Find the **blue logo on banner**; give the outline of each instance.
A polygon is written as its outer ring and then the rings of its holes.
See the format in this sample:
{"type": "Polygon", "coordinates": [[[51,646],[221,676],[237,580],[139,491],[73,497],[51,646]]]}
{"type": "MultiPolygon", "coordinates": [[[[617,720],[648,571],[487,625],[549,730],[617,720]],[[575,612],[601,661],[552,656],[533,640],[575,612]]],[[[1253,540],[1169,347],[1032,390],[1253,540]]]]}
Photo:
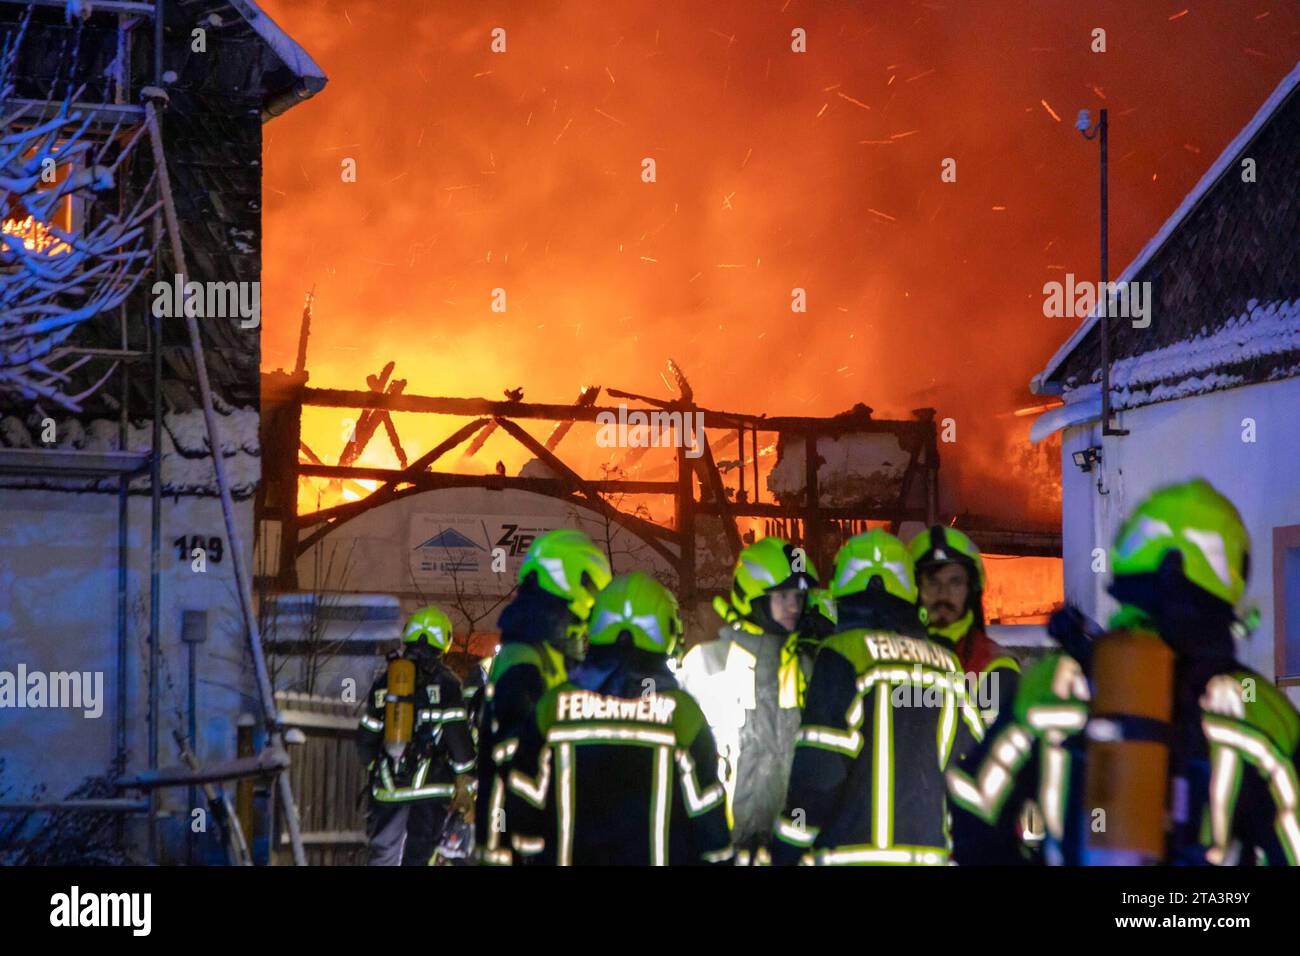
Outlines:
{"type": "Polygon", "coordinates": [[[487,550],[454,528],[447,528],[416,547],[415,550],[434,547],[441,548],[476,548],[480,550],[487,550]]]}

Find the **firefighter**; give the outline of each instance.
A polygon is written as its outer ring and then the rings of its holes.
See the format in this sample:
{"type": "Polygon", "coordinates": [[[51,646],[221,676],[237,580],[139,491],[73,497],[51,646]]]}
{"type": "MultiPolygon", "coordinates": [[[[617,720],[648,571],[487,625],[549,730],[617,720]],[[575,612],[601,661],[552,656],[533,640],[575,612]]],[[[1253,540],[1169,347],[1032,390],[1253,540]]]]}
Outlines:
{"type": "Polygon", "coordinates": [[[817,645],[803,636],[801,625],[817,610],[807,599],[819,582],[815,570],[804,553],[776,537],[765,537],[743,549],[737,559],[729,599],[715,598],[714,607],[725,622],[716,640],[695,645],[682,661],[681,682],[703,708],[719,748],[733,839],[740,863],[749,863],[760,848],[765,852],[784,804],[806,681],[811,671],[817,645]]]}
{"type": "Polygon", "coordinates": [[[505,809],[507,772],[521,732],[532,721],[537,703],[545,691],[565,681],[568,669],[581,655],[585,625],[596,593],[612,579],[607,555],[582,531],[558,529],[541,534],[532,544],[519,570],[517,594],[498,619],[502,639],[482,695],[478,740],[479,760],[476,824],[476,842],[482,863],[507,866],[513,862],[505,809]]]}
{"type": "Polygon", "coordinates": [[[667,663],[684,631],[674,595],[642,571],[617,577],[597,595],[591,617],[588,654],[563,683],[547,691],[535,709],[535,720],[525,732],[508,775],[512,846],[522,860],[549,865],[672,865],[729,864],[734,858],[726,817],[724,789],[717,775],[718,758],[712,735],[697,702],[679,687],[667,663]]]}
{"type": "Polygon", "coordinates": [[[1021,667],[1015,658],[986,634],[983,601],[986,579],[983,559],[977,547],[967,535],[953,528],[936,525],[911,538],[908,549],[918,576],[920,602],[928,617],[928,628],[931,636],[950,645],[956,652],[964,672],[978,681],[978,695],[986,724],[992,724],[1002,706],[1011,702],[1021,667]]]}
{"type": "Polygon", "coordinates": [[[959,764],[947,770],[955,861],[961,865],[1078,865],[1082,860],[1083,834],[1077,826],[1067,827],[1065,821],[1085,819],[1083,781],[1087,741],[1083,732],[1087,722],[1090,698],[1091,646],[1094,626],[1073,608],[1054,613],[1047,629],[1062,647],[1028,667],[1021,676],[1011,705],[1003,708],[983,739],[959,764]],[[1026,829],[1024,809],[1032,804],[1035,820],[1041,821],[1041,834],[1026,829]]]}
{"type": "Polygon", "coordinates": [[[1235,611],[1245,592],[1249,567],[1249,536],[1235,507],[1203,479],[1160,488],[1141,503],[1119,530],[1113,552],[1111,594],[1120,604],[1107,633],[1092,642],[1087,653],[1059,654],[1026,673],[1015,704],[1016,719],[994,736],[992,747],[949,778],[955,808],[988,827],[1007,831],[1006,798],[1014,788],[1037,785],[1050,837],[1062,848],[1046,862],[1106,864],[1135,854],[1105,835],[1119,833],[1139,845],[1144,837],[1159,847],[1153,863],[1300,865],[1297,764],[1300,741],[1300,715],[1273,683],[1236,661],[1234,639],[1249,629],[1235,611]],[[1118,775],[1148,775],[1152,767],[1167,768],[1155,795],[1162,804],[1154,834],[1130,825],[1137,817],[1124,798],[1137,796],[1139,788],[1122,786],[1118,775]],[[1113,687],[1136,686],[1140,697],[1167,696],[1169,717],[1164,722],[1117,712],[1113,687]],[[1098,832],[1090,794],[1113,793],[1110,825],[1098,832]],[[1172,661],[1163,669],[1141,641],[1142,634],[1157,634],[1172,661]],[[1094,746],[1110,746],[1104,763],[1090,755],[1094,746]],[[1114,659],[1114,649],[1130,651],[1134,660],[1114,659]]]}
{"type": "Polygon", "coordinates": [[[413,612],[403,633],[401,652],[390,657],[388,668],[374,681],[360,724],[358,742],[361,759],[369,771],[370,802],[367,817],[370,865],[428,865],[448,813],[461,813],[472,819],[475,757],[459,680],[442,659],[452,640],[452,621],[439,607],[429,606],[413,612]],[[408,688],[397,688],[397,682],[409,682],[408,688]]]}
{"type": "Polygon", "coordinates": [[[773,864],[943,864],[950,859],[943,771],[983,735],[983,722],[968,696],[958,660],[950,646],[929,638],[917,608],[917,588],[907,548],[897,538],[878,528],[850,539],[837,554],[831,586],[838,618],[837,631],[820,645],[806,697],[785,807],[772,848],[773,864]]]}

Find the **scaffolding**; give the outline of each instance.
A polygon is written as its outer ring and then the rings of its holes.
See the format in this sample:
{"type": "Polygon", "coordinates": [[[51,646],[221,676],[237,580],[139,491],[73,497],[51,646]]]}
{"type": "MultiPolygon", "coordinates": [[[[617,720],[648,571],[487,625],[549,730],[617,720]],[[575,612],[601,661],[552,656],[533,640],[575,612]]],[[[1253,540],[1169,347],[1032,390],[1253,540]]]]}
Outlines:
{"type": "MultiPolygon", "coordinates": [[[[151,863],[158,860],[157,790],[253,776],[273,776],[295,864],[305,863],[295,802],[289,783],[283,724],[277,711],[263,655],[249,577],[225,472],[206,363],[195,317],[185,319],[244,622],[269,741],[262,754],[201,768],[193,755],[194,740],[176,734],[182,765],[174,768],[159,767],[159,727],[162,404],[162,319],[151,314],[143,319],[145,347],[132,347],[128,306],[124,301],[117,309],[116,348],[58,347],[59,356],[117,363],[118,451],[0,448],[0,475],[36,475],[56,479],[117,479],[116,705],[112,773],[116,791],[142,791],[145,797],[0,803],[0,813],[71,811],[148,814],[148,855],[151,863]],[[147,770],[127,776],[128,570],[129,493],[132,480],[147,472],[150,501],[147,770]],[[150,369],[151,440],[148,450],[128,451],[132,371],[145,363],[150,369]]],[[[58,112],[82,119],[91,136],[145,138],[149,141],[158,200],[153,209],[153,268],[160,270],[162,243],[166,238],[175,274],[183,280],[189,275],[172,197],[163,142],[161,112],[168,102],[163,86],[164,2],[96,0],[74,14],[116,34],[117,50],[104,101],[27,100],[15,97],[4,104],[6,116],[13,108],[28,122],[39,122],[58,112]],[[137,53],[135,39],[146,30],[151,41],[152,83],[133,89],[131,68],[137,53]]],[[[235,815],[223,813],[233,861],[248,864],[247,844],[235,815]]],[[[37,7],[69,8],[64,0],[0,0],[2,6],[27,8],[29,20],[37,7]]]]}

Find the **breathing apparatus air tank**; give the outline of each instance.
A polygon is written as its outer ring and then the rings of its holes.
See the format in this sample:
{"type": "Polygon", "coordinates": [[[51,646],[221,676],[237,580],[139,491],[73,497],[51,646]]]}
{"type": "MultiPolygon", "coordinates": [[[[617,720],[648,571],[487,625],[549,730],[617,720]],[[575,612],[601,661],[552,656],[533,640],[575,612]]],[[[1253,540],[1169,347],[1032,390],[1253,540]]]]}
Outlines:
{"type": "Polygon", "coordinates": [[[1136,630],[1119,630],[1102,635],[1094,642],[1092,657],[1093,704],[1087,726],[1087,753],[1084,812],[1086,831],[1083,859],[1085,865],[1157,865],[1165,858],[1167,806],[1169,787],[1169,740],[1173,701],[1174,652],[1154,632],[1136,630]]]}
{"type": "Polygon", "coordinates": [[[396,761],[401,757],[412,738],[414,722],[414,700],[416,673],[415,663],[408,659],[398,657],[391,660],[388,665],[384,731],[384,747],[389,756],[396,761]]]}

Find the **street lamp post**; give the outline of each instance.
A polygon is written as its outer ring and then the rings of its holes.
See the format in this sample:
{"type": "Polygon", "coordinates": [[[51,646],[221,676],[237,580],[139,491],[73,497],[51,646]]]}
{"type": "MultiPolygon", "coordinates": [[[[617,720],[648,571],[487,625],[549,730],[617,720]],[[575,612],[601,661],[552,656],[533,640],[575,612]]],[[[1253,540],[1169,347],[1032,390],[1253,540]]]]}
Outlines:
{"type": "Polygon", "coordinates": [[[1102,436],[1127,435],[1129,430],[1112,428],[1111,423],[1110,388],[1109,372],[1110,360],[1109,308],[1110,300],[1108,285],[1108,117],[1106,108],[1100,110],[1098,124],[1091,124],[1089,110],[1083,109],[1079,114],[1076,126],[1086,140],[1098,139],[1100,148],[1100,280],[1098,300],[1100,347],[1102,411],[1102,436]]]}

